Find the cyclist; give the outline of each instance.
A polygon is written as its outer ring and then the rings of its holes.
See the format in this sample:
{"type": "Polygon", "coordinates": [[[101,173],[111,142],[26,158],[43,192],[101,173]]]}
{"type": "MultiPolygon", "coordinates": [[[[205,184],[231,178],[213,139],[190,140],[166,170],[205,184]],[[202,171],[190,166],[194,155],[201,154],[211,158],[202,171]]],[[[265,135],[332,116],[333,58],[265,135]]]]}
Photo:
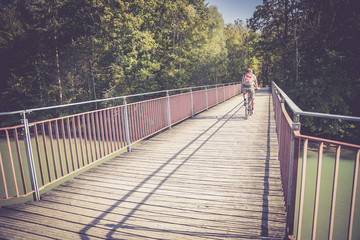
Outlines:
{"type": "Polygon", "coordinates": [[[248,68],[247,73],[244,74],[242,78],[242,87],[241,87],[243,95],[244,101],[246,101],[246,94],[248,93],[252,99],[252,113],[254,113],[255,99],[255,88],[258,89],[259,89],[256,75],[254,74],[252,69],[250,68],[248,68]]]}

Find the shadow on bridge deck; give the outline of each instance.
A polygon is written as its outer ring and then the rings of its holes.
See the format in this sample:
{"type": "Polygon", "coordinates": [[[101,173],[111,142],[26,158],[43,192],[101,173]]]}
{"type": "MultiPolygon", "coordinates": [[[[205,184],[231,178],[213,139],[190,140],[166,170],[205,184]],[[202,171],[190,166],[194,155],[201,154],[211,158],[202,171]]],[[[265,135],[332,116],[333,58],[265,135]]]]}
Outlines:
{"type": "Polygon", "coordinates": [[[280,239],[284,236],[285,220],[285,212],[279,165],[277,158],[277,145],[270,93],[262,90],[256,97],[256,114],[245,121],[242,97],[238,96],[228,101],[176,126],[172,129],[143,142],[135,147],[132,152],[121,155],[89,171],[43,195],[41,201],[7,207],[0,209],[0,237],[7,238],[16,237],[30,239],[49,238],[72,239],[235,239],[280,239]]]}

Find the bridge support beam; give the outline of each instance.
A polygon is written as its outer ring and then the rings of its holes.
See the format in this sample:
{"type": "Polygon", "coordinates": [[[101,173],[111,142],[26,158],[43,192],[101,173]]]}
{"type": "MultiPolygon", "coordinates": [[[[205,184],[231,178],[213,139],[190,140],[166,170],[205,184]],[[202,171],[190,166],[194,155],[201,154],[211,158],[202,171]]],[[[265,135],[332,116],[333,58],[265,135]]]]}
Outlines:
{"type": "Polygon", "coordinates": [[[38,183],[36,174],[36,170],[34,160],[31,142],[30,132],[29,129],[28,120],[26,117],[26,113],[25,111],[21,114],[23,115],[23,119],[22,120],[24,124],[24,128],[25,132],[24,137],[24,141],[25,145],[29,171],[32,188],[34,192],[34,198],[35,202],[40,200],[40,196],[38,183]]]}
{"type": "Polygon", "coordinates": [[[293,235],[294,225],[295,208],[291,208],[291,206],[295,206],[294,201],[295,203],[296,185],[296,180],[297,182],[296,174],[297,170],[298,158],[299,157],[295,158],[295,154],[297,157],[299,153],[299,141],[295,137],[294,131],[300,131],[300,127],[299,116],[300,115],[294,114],[292,127],[291,132],[290,158],[289,161],[289,176],[288,180],[287,199],[286,207],[287,213],[286,230],[286,234],[285,239],[289,239],[289,236],[293,235]],[[294,170],[294,166],[296,166],[295,168],[294,170]],[[294,174],[295,172],[295,176],[294,178],[294,174]]]}

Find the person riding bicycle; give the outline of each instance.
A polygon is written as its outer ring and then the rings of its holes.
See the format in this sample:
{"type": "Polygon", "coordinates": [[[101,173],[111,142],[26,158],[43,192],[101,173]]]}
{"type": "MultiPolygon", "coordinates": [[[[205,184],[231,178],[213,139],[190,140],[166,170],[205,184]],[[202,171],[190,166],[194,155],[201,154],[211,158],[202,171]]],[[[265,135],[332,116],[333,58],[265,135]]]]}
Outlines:
{"type": "Polygon", "coordinates": [[[254,113],[255,99],[255,88],[258,89],[259,89],[256,75],[254,74],[252,69],[250,68],[248,68],[247,73],[243,75],[242,80],[242,87],[241,87],[243,95],[244,101],[246,101],[246,94],[248,93],[252,99],[252,113],[254,113]]]}

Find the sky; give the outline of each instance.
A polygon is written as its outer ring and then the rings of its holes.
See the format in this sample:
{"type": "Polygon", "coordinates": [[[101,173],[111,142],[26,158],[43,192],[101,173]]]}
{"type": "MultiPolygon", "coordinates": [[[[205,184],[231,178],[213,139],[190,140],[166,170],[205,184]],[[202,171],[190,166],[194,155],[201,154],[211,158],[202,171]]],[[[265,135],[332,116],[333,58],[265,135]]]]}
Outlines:
{"type": "Polygon", "coordinates": [[[234,20],[238,19],[243,20],[244,23],[246,23],[246,19],[251,18],[253,14],[256,9],[256,6],[261,5],[263,1],[261,0],[205,0],[205,4],[209,2],[209,6],[213,5],[217,6],[219,12],[222,14],[225,24],[232,23],[234,23],[234,20]]]}

